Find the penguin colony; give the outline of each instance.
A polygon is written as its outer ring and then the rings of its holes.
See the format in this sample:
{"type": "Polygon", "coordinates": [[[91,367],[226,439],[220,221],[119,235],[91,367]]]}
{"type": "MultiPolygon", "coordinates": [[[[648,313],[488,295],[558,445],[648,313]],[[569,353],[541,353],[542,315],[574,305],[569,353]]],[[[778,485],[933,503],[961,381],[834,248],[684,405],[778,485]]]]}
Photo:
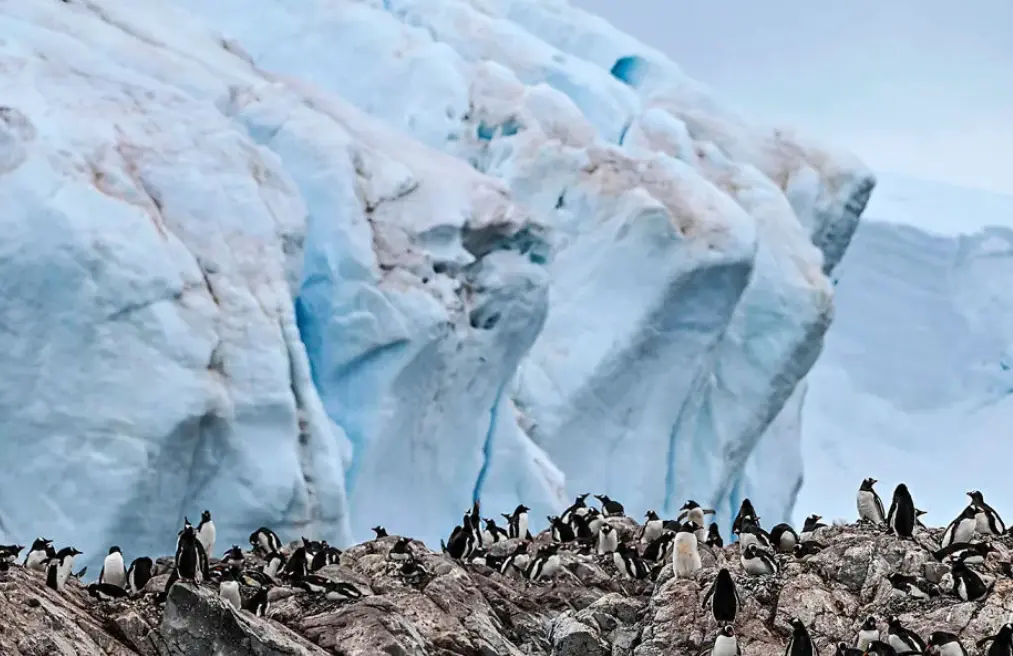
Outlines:
{"type": "MultiPolygon", "coordinates": [[[[441,545],[443,552],[459,562],[482,565],[538,584],[551,581],[563,571],[560,549],[587,557],[610,560],[622,578],[653,581],[669,565],[677,579],[692,576],[702,567],[700,549],[721,549],[725,547],[717,525],[705,518],[715,513],[691,500],[685,503],[676,519],[664,520],[650,510],[634,539],[623,542],[609,520],[626,515],[622,503],[598,494],[599,509],[587,505],[588,494],[582,494],[560,515],[547,517],[551,542],[536,542],[529,529],[529,508],[523,505],[503,516],[505,526],[481,517],[477,501],[441,545]],[[494,556],[487,547],[508,538],[522,540],[511,552],[494,556]]],[[[326,566],[340,564],[342,551],[325,542],[303,539],[286,554],[279,536],[265,526],[249,535],[249,553],[234,545],[218,559],[213,559],[216,531],[210,512],[205,510],[197,527],[184,518],[165,588],[152,594],[154,604],[163,604],[174,583],[217,584],[220,597],[237,611],[265,617],[269,612],[269,590],[282,584],[335,601],[351,601],[370,594],[349,583],[331,580],[314,573],[326,566]],[[240,591],[240,583],[256,591],[245,600],[240,591]],[[259,565],[246,556],[256,554],[259,565]]],[[[967,601],[979,601],[991,593],[994,581],[974,570],[994,551],[988,538],[1008,533],[1004,522],[979,491],[971,491],[969,505],[946,527],[938,548],[929,549],[935,559],[951,567],[940,585],[895,572],[887,576],[895,593],[922,600],[948,593],[967,601]]],[[[783,523],[765,531],[749,499],[744,499],[731,528],[740,545],[740,565],[745,577],[778,577],[783,557],[803,561],[827,547],[819,539],[823,524],[819,515],[808,516],[800,532],[783,523]]],[[[835,656],[903,656],[908,655],[967,656],[969,652],[956,635],[939,630],[923,638],[892,616],[881,621],[870,615],[854,637],[838,642],[835,656]]],[[[923,524],[906,485],[898,484],[888,511],[874,488],[875,478],[862,481],[857,497],[858,520],[927,549],[914,535],[923,524]]],[[[72,573],[74,558],[82,553],[72,546],[56,550],[51,540],[39,537],[21,560],[22,545],[0,545],[0,573],[16,565],[44,574],[44,585],[61,593],[71,578],[81,579],[88,568],[72,573]]],[[[85,588],[100,603],[141,596],[157,570],[154,560],[141,556],[127,566],[119,546],[111,546],[97,580],[85,588]]],[[[718,627],[706,651],[713,656],[743,656],[734,626],[742,601],[731,571],[721,567],[702,600],[718,627]]],[[[399,537],[386,556],[408,583],[430,575],[416,556],[410,539],[399,537]]],[[[1013,656],[1013,623],[1006,623],[975,645],[984,656],[1013,656]]],[[[819,656],[805,623],[793,617],[784,656],[819,656]]],[[[373,528],[377,540],[388,536],[382,525],[373,528]]]]}

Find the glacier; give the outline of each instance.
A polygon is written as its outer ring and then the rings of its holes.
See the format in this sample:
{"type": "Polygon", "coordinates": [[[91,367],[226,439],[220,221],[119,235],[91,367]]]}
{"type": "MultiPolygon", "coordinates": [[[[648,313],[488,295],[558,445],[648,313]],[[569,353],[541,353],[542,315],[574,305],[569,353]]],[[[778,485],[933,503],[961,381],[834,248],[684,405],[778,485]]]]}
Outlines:
{"type": "Polygon", "coordinates": [[[242,543],[254,526],[271,525],[285,537],[320,536],[339,544],[365,537],[373,523],[435,544],[473,499],[507,511],[522,500],[543,517],[582,491],[607,492],[638,514],[651,508],[670,514],[689,496],[716,508],[725,523],[743,496],[751,496],[766,522],[790,516],[801,479],[801,416],[806,380],[835,311],[830,274],[845,253],[876,180],[860,160],[784,130],[756,126],[727,109],[659,52],[564,2],[527,0],[315,0],[295,5],[277,0],[155,3],[150,0],[49,1],[0,8],[6,75],[0,121],[0,189],[7,211],[1,339],[9,356],[0,405],[9,419],[3,457],[19,464],[1,477],[0,535],[9,540],[42,534],[97,557],[113,542],[129,551],[160,553],[183,518],[212,508],[222,544],[242,543]]]}

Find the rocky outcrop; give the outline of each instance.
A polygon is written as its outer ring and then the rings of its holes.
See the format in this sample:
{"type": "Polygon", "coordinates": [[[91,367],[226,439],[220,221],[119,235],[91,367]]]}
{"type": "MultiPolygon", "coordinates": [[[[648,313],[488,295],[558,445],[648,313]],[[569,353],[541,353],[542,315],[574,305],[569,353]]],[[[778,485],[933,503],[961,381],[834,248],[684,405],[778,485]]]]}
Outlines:
{"type": "MultiPolygon", "coordinates": [[[[712,640],[718,625],[700,603],[720,566],[731,570],[743,603],[734,626],[746,656],[782,655],[790,633],[789,621],[796,617],[804,621],[822,654],[832,654],[838,642],[854,644],[859,626],[870,614],[877,617],[885,634],[885,618],[894,616],[924,637],[939,630],[957,633],[972,654],[975,641],[994,634],[1013,615],[1013,581],[1007,574],[1013,540],[1007,535],[992,542],[996,550],[978,570],[992,579],[993,589],[983,600],[965,602],[948,590],[948,569],[931,556],[939,531],[923,532],[913,540],[900,539],[872,526],[829,526],[814,537],[827,548],[803,561],[779,554],[782,571],[777,577],[748,577],[740,567],[738,545],[704,551],[704,568],[693,577],[675,579],[667,563],[653,582],[621,579],[609,558],[563,550],[563,569],[552,582],[532,583],[513,574],[503,575],[481,564],[460,564],[413,541],[416,560],[406,565],[388,558],[395,536],[368,542],[343,552],[341,562],[318,571],[321,577],[354,585],[362,597],[335,601],[326,595],[277,585],[269,593],[272,603],[266,618],[230,608],[219,599],[214,584],[173,586],[163,609],[153,604],[153,595],[117,602],[97,603],[73,579],[62,595],[45,587],[40,575],[15,566],[0,575],[0,653],[11,656],[194,655],[316,656],[321,654],[415,656],[656,656],[697,653],[712,640]],[[941,595],[920,600],[895,591],[886,575],[897,571],[942,587],[941,595]]],[[[496,544],[493,553],[511,551],[516,541],[496,544]]],[[[152,580],[151,592],[164,585],[164,576],[152,580]]],[[[255,591],[243,586],[244,599],[255,591]]]]}

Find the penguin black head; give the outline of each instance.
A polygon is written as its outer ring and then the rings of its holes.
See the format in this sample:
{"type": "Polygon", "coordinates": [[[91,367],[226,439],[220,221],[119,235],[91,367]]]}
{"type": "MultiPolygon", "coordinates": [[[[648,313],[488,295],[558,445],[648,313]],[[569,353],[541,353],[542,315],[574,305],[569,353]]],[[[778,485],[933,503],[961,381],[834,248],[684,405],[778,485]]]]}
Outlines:
{"type": "Polygon", "coordinates": [[[522,542],[517,544],[513,552],[516,555],[522,554],[526,554],[528,550],[528,542],[522,542]]]}
{"type": "Polygon", "coordinates": [[[497,527],[494,519],[490,518],[484,520],[486,526],[486,529],[491,531],[495,528],[497,527]]]}
{"type": "Polygon", "coordinates": [[[184,528],[187,527],[191,526],[191,524],[189,521],[187,516],[185,516],[184,519],[184,528]]]}
{"type": "Polygon", "coordinates": [[[530,511],[530,509],[522,503],[515,508],[514,513],[515,516],[530,511]]]}
{"type": "Polygon", "coordinates": [[[678,532],[683,533],[694,533],[700,528],[695,522],[689,521],[680,525],[678,532]]]}
{"type": "Polygon", "coordinates": [[[679,510],[691,510],[700,507],[698,503],[693,500],[688,500],[679,510]]]}
{"type": "Polygon", "coordinates": [[[895,489],[894,493],[894,497],[903,496],[910,497],[910,493],[905,483],[899,483],[895,489]]]}
{"type": "Polygon", "coordinates": [[[724,636],[729,637],[734,637],[734,630],[732,625],[726,624],[720,629],[719,633],[724,636]]]}
{"type": "Polygon", "coordinates": [[[84,553],[73,547],[65,547],[56,553],[56,558],[61,560],[66,557],[71,556],[75,556],[84,553]]]}
{"type": "Polygon", "coordinates": [[[610,499],[607,495],[602,495],[594,494],[595,498],[597,499],[602,503],[607,503],[611,500],[610,499]]]}
{"type": "Polygon", "coordinates": [[[862,625],[862,630],[874,630],[877,626],[877,621],[875,616],[870,615],[865,621],[862,625]]]}
{"type": "Polygon", "coordinates": [[[211,515],[210,511],[206,509],[202,511],[201,518],[201,523],[205,523],[211,521],[211,515]]]}
{"type": "Polygon", "coordinates": [[[404,553],[408,552],[411,539],[406,537],[399,537],[397,541],[392,548],[392,552],[397,553],[404,553]]]}
{"type": "Polygon", "coordinates": [[[878,481],[878,480],[870,477],[863,480],[860,489],[863,491],[873,491],[873,487],[878,481]]]}
{"type": "Polygon", "coordinates": [[[539,555],[545,555],[547,556],[557,554],[560,547],[559,543],[553,543],[543,546],[539,551],[539,555]]]}
{"type": "Polygon", "coordinates": [[[118,553],[122,553],[120,547],[118,546],[111,546],[109,549],[108,554],[118,553]]]}
{"type": "Polygon", "coordinates": [[[977,514],[977,509],[972,505],[968,505],[970,506],[965,507],[961,513],[960,518],[965,519],[974,519],[977,514]]]}
{"type": "Polygon", "coordinates": [[[620,541],[617,546],[617,552],[622,555],[622,554],[626,554],[631,552],[632,550],[627,542],[620,541]]]}
{"type": "MultiPolygon", "coordinates": [[[[808,633],[805,624],[797,617],[792,617],[790,623],[796,633],[808,633]]],[[[751,547],[754,545],[750,545],[751,547]]]]}
{"type": "Polygon", "coordinates": [[[751,543],[746,547],[744,554],[747,558],[751,558],[756,556],[757,552],[757,548],[755,544],[751,543]]]}
{"type": "Polygon", "coordinates": [[[720,537],[720,531],[717,523],[712,522],[709,527],[708,531],[708,535],[713,538],[714,537],[720,537]]]}
{"type": "Polygon", "coordinates": [[[610,524],[606,522],[607,523],[603,523],[600,529],[600,532],[607,535],[613,531],[614,529],[610,524]]]}
{"type": "Polygon", "coordinates": [[[645,518],[649,521],[658,521],[660,518],[654,510],[650,510],[645,513],[645,518]]]}
{"type": "Polygon", "coordinates": [[[41,551],[45,550],[52,545],[52,540],[40,537],[34,540],[31,550],[34,551],[41,551]]]}
{"type": "Polygon", "coordinates": [[[973,503],[977,504],[982,505],[984,504],[983,493],[977,490],[972,490],[965,494],[971,498],[973,503]]]}

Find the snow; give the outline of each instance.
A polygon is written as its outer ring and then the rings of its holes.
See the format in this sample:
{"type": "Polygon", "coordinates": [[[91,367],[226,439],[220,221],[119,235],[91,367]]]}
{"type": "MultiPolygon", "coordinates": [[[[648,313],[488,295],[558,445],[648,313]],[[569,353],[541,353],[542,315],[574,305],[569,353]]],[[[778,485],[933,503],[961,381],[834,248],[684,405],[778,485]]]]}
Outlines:
{"type": "Polygon", "coordinates": [[[980,488],[1002,514],[1011,512],[1002,502],[1009,490],[1007,465],[1013,455],[1013,444],[1005,437],[1013,408],[1013,294],[1008,283],[1013,272],[1013,197],[884,175],[884,202],[869,204],[875,220],[863,221],[841,266],[836,270],[837,312],[823,354],[808,377],[809,389],[803,413],[805,480],[795,512],[797,522],[812,511],[829,518],[854,518],[857,485],[867,475],[879,479],[878,491],[887,504],[897,483],[906,481],[918,507],[928,512],[926,520],[937,525],[950,522],[968,502],[964,492],[980,488]]]}
{"type": "Polygon", "coordinates": [[[852,155],[825,150],[787,131],[756,127],[727,110],[659,53],[564,3],[520,0],[314,0],[296,5],[278,0],[156,3],[152,0],[94,0],[84,5],[49,0],[5,6],[0,16],[9,38],[0,50],[8,108],[0,115],[0,191],[7,204],[1,344],[10,356],[0,407],[16,428],[3,443],[4,456],[25,465],[0,478],[0,496],[22,500],[0,509],[2,536],[45,535],[99,557],[112,542],[136,552],[161,553],[184,515],[212,509],[222,544],[242,543],[253,526],[272,525],[283,537],[320,536],[339,544],[364,538],[373,524],[435,544],[475,497],[492,513],[526,503],[537,517],[559,510],[578,491],[608,492],[638,516],[650,507],[671,514],[688,496],[719,509],[724,522],[746,492],[770,522],[790,515],[800,475],[799,386],[818,354],[833,311],[834,290],[826,276],[846,250],[875,179],[852,155]]]}

